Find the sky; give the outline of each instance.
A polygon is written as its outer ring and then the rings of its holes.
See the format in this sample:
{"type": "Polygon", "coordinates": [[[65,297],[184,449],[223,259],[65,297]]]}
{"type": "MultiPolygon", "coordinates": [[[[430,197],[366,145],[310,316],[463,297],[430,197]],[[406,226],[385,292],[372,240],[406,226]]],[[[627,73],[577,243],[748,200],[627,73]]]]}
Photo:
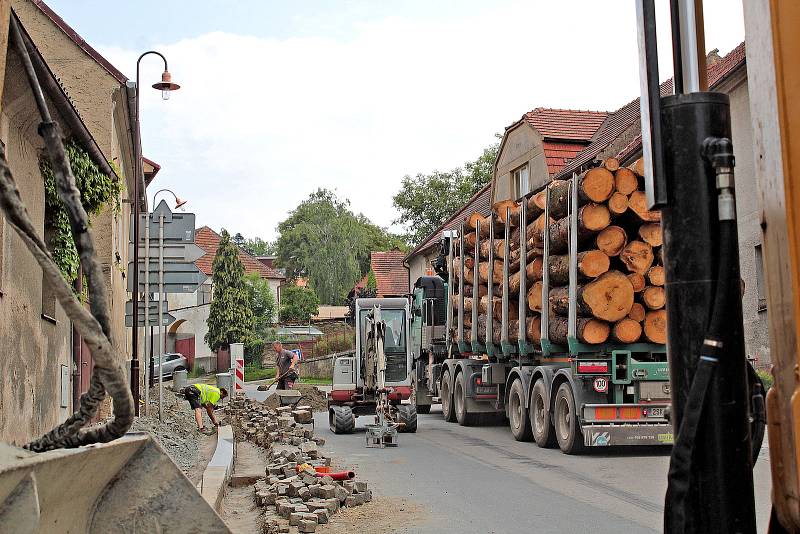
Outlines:
{"type": "MultiPolygon", "coordinates": [[[[189,201],[185,210],[197,213],[198,224],[268,240],[275,239],[277,224],[316,188],[330,188],[378,225],[400,232],[391,198],[399,189],[403,176],[455,168],[477,158],[504,128],[535,107],[567,108],[612,111],[638,96],[639,87],[635,12],[632,0],[493,0],[400,0],[389,2],[358,0],[305,0],[301,2],[254,0],[47,0],[48,5],[129,78],[135,79],[138,54],[153,49],[165,54],[174,81],[182,86],[167,102],[148,87],[159,80],[163,66],[156,55],[142,61],[142,142],[144,155],[163,166],[149,194],[165,186],[189,201]]],[[[741,3],[734,0],[704,0],[706,49],[718,48],[723,55],[745,39],[741,3]]],[[[667,1],[659,1],[660,72],[662,80],[672,75],[667,1]]]]}

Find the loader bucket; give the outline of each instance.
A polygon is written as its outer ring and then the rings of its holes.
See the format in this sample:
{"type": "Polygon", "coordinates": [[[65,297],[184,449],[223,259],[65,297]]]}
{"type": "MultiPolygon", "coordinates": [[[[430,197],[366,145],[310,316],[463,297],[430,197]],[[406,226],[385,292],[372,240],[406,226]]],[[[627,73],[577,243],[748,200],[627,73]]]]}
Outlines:
{"type": "Polygon", "coordinates": [[[230,533],[228,528],[157,442],[146,433],[130,433],[113,442],[74,449],[66,449],[37,454],[5,444],[0,444],[0,534],[66,533],[95,534],[112,532],[129,533],[162,532],[167,533],[230,533]]]}

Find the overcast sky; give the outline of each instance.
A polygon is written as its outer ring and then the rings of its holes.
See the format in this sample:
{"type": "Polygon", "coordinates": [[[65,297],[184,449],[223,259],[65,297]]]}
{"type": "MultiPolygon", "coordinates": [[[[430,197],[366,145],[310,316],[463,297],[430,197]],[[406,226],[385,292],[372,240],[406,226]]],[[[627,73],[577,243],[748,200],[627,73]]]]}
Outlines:
{"type": "MultiPolygon", "coordinates": [[[[428,1],[306,0],[302,2],[195,0],[48,0],[48,4],[127,76],[134,79],[136,57],[145,50],[156,49],[166,55],[174,81],[184,86],[166,103],[155,90],[142,90],[143,153],[163,166],[154,186],[170,188],[190,201],[186,210],[196,212],[198,224],[271,240],[288,212],[318,187],[331,188],[379,225],[388,226],[397,215],[391,201],[404,175],[450,169],[477,157],[506,126],[534,107],[614,110],[639,95],[634,1],[626,0],[428,1]]],[[[727,53],[744,39],[741,3],[735,0],[705,0],[707,48],[727,53]]],[[[142,85],[148,87],[160,78],[161,66],[153,55],[142,62],[142,85]]],[[[668,33],[660,31],[661,79],[671,76],[668,33]]],[[[661,30],[668,30],[666,0],[662,0],[661,30]]]]}

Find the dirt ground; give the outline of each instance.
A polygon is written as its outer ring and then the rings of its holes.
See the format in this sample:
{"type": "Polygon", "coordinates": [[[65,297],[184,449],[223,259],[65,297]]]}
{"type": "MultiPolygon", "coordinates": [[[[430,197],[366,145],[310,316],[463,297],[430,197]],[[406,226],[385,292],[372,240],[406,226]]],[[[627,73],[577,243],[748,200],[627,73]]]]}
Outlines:
{"type": "MultiPolygon", "coordinates": [[[[316,386],[312,384],[297,383],[294,388],[302,393],[302,397],[297,405],[310,405],[315,412],[323,412],[327,411],[327,399],[323,393],[316,389],[316,386]]],[[[279,407],[279,398],[273,394],[265,400],[263,404],[268,407],[273,409],[279,407]]]]}
{"type": "MultiPolygon", "coordinates": [[[[227,487],[220,515],[234,534],[256,534],[261,532],[260,523],[261,510],[254,502],[254,490],[252,484],[240,487],[227,487]]],[[[244,441],[237,441],[234,471],[234,477],[238,475],[254,475],[263,476],[266,465],[266,454],[264,450],[254,444],[244,441]]]]}
{"type": "Polygon", "coordinates": [[[407,499],[380,496],[374,497],[372,501],[356,508],[344,508],[332,516],[328,524],[317,526],[317,532],[328,534],[361,534],[367,531],[377,533],[411,533],[415,531],[415,525],[424,520],[425,511],[423,507],[407,499]]]}

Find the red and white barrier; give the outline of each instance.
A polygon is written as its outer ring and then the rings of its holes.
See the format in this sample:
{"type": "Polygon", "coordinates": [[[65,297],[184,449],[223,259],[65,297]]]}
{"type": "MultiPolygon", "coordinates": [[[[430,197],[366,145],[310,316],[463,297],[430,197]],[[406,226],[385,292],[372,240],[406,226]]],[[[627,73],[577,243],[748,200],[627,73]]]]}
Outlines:
{"type": "Polygon", "coordinates": [[[244,362],[243,343],[232,343],[230,346],[230,350],[231,358],[234,363],[234,393],[239,394],[244,394],[244,362]]]}

